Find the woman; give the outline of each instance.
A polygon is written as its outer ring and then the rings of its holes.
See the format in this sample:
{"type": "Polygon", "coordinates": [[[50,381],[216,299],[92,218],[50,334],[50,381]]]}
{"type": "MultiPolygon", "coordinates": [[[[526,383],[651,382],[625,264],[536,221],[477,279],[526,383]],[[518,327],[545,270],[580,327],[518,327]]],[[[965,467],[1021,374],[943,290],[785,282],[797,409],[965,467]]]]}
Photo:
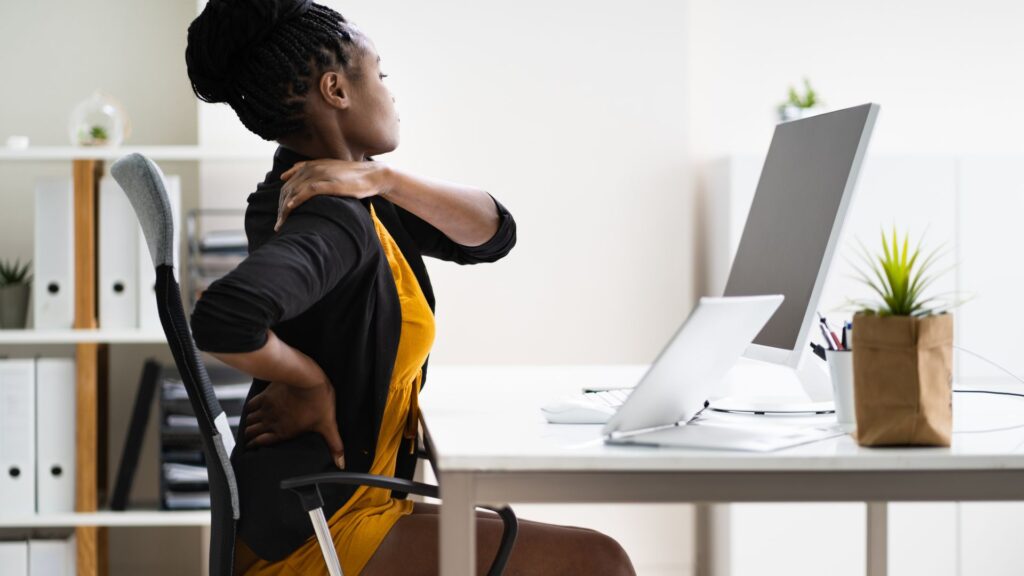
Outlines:
{"type": "MultiPolygon", "coordinates": [[[[426,180],[369,159],[397,148],[398,119],[373,42],[333,10],[305,0],[211,0],[189,28],[186,61],[194,93],[205,102],[227,102],[250,131],[279,144],[272,169],[249,197],[245,223],[251,254],[238,268],[209,287],[194,308],[192,327],[197,346],[255,377],[242,418],[245,441],[231,454],[241,500],[236,566],[238,575],[326,573],[310,523],[295,497],[278,489],[283,478],[337,468],[411,478],[419,396],[434,335],[434,299],[422,254],[463,264],[492,262],[505,256],[515,244],[515,222],[506,208],[486,192],[474,188],[426,180]]],[[[346,574],[437,574],[437,507],[409,501],[377,488],[324,486],[325,512],[346,574]]],[[[628,559],[616,542],[593,531],[523,522],[508,567],[509,574],[634,574],[628,559]]],[[[478,554],[481,570],[493,559],[502,528],[496,515],[478,515],[478,554]]]]}

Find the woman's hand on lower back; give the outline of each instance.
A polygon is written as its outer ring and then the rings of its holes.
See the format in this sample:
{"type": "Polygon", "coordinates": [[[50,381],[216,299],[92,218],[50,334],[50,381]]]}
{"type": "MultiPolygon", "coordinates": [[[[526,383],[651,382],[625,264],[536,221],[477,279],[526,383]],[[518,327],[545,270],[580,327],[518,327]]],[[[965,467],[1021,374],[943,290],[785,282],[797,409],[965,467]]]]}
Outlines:
{"type": "Polygon", "coordinates": [[[377,162],[323,159],[299,162],[282,174],[281,178],[285,183],[280,194],[278,217],[275,227],[275,231],[279,229],[292,211],[306,201],[318,195],[327,195],[360,199],[377,195],[387,196],[391,185],[391,172],[385,164],[377,162]]]}
{"type": "Polygon", "coordinates": [[[247,447],[264,446],[295,437],[305,432],[315,432],[324,437],[333,459],[339,469],[345,469],[344,448],[337,425],[335,410],[335,388],[328,382],[312,387],[290,385],[277,382],[273,382],[249,401],[244,432],[247,447]]]}

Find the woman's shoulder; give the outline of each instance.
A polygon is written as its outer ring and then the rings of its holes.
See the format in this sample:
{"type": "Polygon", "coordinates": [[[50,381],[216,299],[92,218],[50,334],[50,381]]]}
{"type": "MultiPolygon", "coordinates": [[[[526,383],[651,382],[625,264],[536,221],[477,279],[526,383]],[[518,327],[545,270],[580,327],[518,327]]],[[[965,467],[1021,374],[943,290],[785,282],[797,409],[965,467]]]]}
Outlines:
{"type": "MultiPolygon", "coordinates": [[[[326,228],[340,228],[358,238],[368,238],[375,234],[368,206],[364,206],[360,201],[354,198],[344,198],[323,195],[311,198],[293,210],[288,220],[290,230],[314,232],[326,228]]],[[[271,230],[276,222],[281,186],[260,184],[255,191],[249,195],[246,218],[249,223],[259,222],[271,230]]]]}

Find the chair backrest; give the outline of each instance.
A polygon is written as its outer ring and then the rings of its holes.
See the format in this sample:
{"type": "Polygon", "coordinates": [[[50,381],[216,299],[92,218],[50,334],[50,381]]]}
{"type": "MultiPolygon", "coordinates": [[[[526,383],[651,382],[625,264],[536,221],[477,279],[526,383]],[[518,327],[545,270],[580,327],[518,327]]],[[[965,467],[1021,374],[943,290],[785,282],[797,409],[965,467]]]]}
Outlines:
{"type": "Polygon", "coordinates": [[[217,399],[205,368],[194,342],[183,308],[180,291],[173,267],[173,252],[176,240],[171,210],[161,170],[153,161],[136,152],[120,159],[111,166],[111,173],[126,194],[140,222],[156,272],[156,296],[161,324],[197,419],[207,462],[211,503],[210,576],[232,576],[236,526],[240,512],[237,486],[229,458],[235,443],[226,416],[217,399]]]}

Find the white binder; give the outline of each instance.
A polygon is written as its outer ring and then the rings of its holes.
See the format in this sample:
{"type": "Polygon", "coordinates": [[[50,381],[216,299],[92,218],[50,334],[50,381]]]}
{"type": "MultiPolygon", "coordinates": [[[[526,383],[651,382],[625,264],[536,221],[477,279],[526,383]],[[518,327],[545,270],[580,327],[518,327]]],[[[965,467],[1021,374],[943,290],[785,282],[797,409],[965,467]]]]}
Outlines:
{"type": "Polygon", "coordinates": [[[34,418],[35,414],[35,361],[31,359],[0,359],[0,518],[31,516],[35,513],[35,434],[34,418]]]}
{"type": "Polygon", "coordinates": [[[0,541],[0,576],[28,576],[28,545],[26,541],[22,540],[15,540],[13,541],[0,541]]]}
{"type": "Polygon", "coordinates": [[[98,267],[99,327],[109,329],[135,329],[138,325],[138,300],[139,296],[138,261],[138,228],[137,219],[129,200],[116,181],[109,175],[100,180],[98,199],[98,267]]]}
{"type": "MultiPolygon", "coordinates": [[[[144,331],[160,332],[162,330],[156,303],[155,286],[156,278],[154,266],[140,226],[138,226],[138,255],[139,293],[138,306],[139,328],[144,331]]],[[[180,178],[176,175],[165,175],[164,183],[171,207],[175,238],[173,249],[173,258],[174,266],[180,278],[180,249],[178,240],[181,236],[181,195],[180,178]]]]}
{"type": "Polygon", "coordinates": [[[73,537],[67,539],[51,540],[33,539],[28,541],[28,576],[76,576],[76,560],[75,541],[73,537]]]}
{"type": "Polygon", "coordinates": [[[69,178],[37,179],[35,193],[34,272],[32,292],[34,325],[36,329],[68,329],[72,327],[74,318],[74,214],[72,182],[69,178]]]}
{"type": "Polygon", "coordinates": [[[71,358],[37,358],[36,363],[36,509],[39,514],[73,512],[75,492],[75,464],[76,384],[75,361],[71,358]]]}

